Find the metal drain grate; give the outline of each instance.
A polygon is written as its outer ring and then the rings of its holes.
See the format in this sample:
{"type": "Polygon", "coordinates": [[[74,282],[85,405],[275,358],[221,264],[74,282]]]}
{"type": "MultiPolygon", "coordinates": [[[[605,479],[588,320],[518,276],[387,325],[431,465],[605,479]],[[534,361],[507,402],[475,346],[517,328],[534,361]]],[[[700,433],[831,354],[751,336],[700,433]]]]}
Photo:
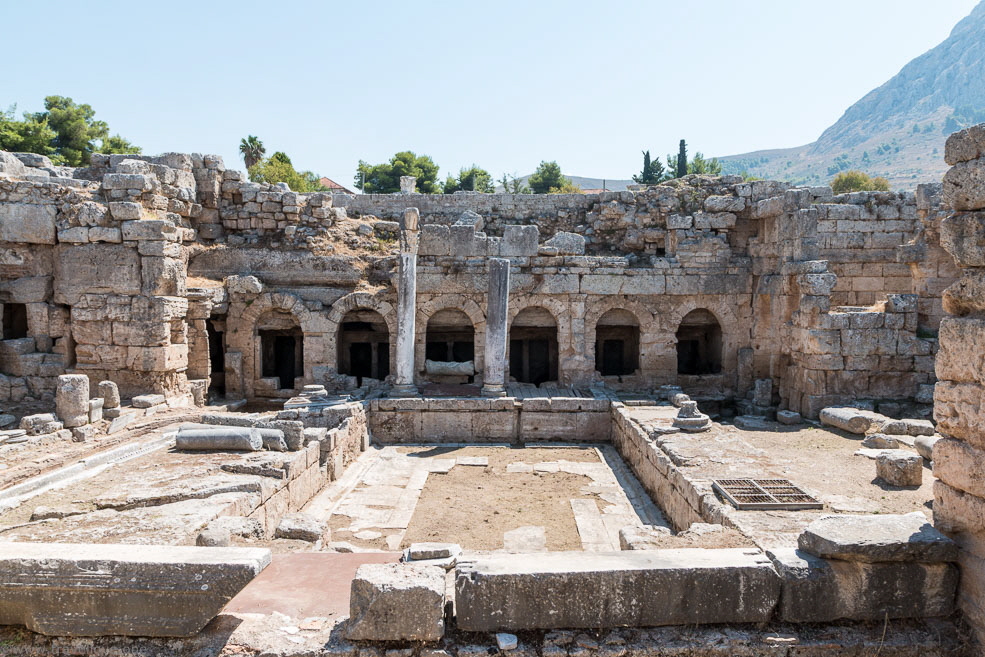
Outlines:
{"type": "Polygon", "coordinates": [[[739,510],[793,510],[824,509],[822,503],[786,479],[721,479],[713,481],[713,488],[739,510]]]}

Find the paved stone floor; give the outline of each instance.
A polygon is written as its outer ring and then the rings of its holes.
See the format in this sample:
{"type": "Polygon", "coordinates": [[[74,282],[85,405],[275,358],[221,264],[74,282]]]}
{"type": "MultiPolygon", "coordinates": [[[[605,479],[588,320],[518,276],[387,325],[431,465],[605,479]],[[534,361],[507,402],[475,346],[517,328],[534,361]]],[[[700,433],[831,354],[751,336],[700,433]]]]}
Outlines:
{"type": "MultiPolygon", "coordinates": [[[[455,523],[441,516],[454,512],[480,515],[498,500],[471,500],[460,496],[459,489],[448,488],[448,511],[414,515],[426,486],[436,486],[433,497],[442,495],[445,484],[440,476],[456,469],[471,469],[464,474],[471,480],[483,476],[494,483],[479,495],[509,494],[512,503],[524,484],[535,481],[537,492],[558,482],[551,490],[554,502],[562,501],[567,518],[548,518],[541,524],[528,522],[550,513],[537,499],[526,500],[525,511],[512,518],[500,517],[492,526],[505,530],[484,542],[476,538],[473,530],[457,535],[428,536],[433,540],[462,543],[465,549],[523,552],[557,549],[559,538],[553,535],[567,521],[577,533],[575,544],[566,548],[590,551],[619,550],[619,529],[625,526],[669,525],[612,446],[542,446],[519,449],[505,446],[446,445],[416,448],[391,446],[371,448],[346,473],[308,504],[305,511],[331,520],[334,544],[343,548],[397,550],[431,524],[454,533],[455,523]],[[572,448],[581,451],[573,460],[572,448]]],[[[474,517],[474,524],[480,525],[489,518],[474,517]]]]}

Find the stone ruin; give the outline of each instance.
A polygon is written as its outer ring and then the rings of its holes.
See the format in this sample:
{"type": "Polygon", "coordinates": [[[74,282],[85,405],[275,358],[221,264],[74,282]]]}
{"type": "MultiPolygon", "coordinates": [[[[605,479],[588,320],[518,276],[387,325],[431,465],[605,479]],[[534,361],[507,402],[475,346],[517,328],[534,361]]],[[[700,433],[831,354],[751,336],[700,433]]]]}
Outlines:
{"type": "MultiPolygon", "coordinates": [[[[0,152],[0,496],[1,513],[61,481],[164,449],[173,480],[127,474],[124,487],[67,508],[36,507],[29,521],[0,528],[0,624],[27,626],[19,654],[78,650],[54,637],[99,636],[101,650],[123,650],[115,636],[143,637],[138,649],[152,655],[164,645],[152,637],[202,638],[224,633],[222,608],[271,563],[269,547],[311,545],[315,553],[359,553],[328,524],[367,468],[406,466],[402,445],[592,444],[612,449],[615,481],[635,480],[626,505],[656,504],[668,523],[618,527],[571,499],[584,552],[546,551],[536,528],[522,528],[523,556],[413,543],[401,563],[364,563],[352,578],[348,626],[316,637],[327,654],[354,654],[365,641],[437,642],[460,655],[472,650],[451,631],[496,633],[497,650],[572,652],[628,645],[658,655],[661,642],[685,641],[678,628],[726,625],[744,633],[736,645],[781,648],[800,623],[850,622],[835,641],[888,655],[957,654],[965,623],[978,633],[985,622],[982,464],[985,445],[985,126],[950,137],[944,183],[906,192],[850,193],[735,177],[692,176],[632,192],[559,195],[417,194],[411,179],[395,195],[304,194],[253,182],[211,154],[95,155],[87,168],[54,167],[44,156],[0,152]],[[933,518],[847,506],[831,492],[824,513],[802,510],[781,519],[734,508],[710,484],[742,470],[735,431],[772,431],[818,420],[846,441],[859,434],[875,482],[891,491],[920,489],[933,460],[933,518]],[[181,522],[151,520],[139,510],[187,503],[181,522]],[[666,633],[585,636],[580,630],[665,626],[666,633]],[[864,621],[898,620],[889,644],[864,621]],[[109,574],[82,585],[71,573],[81,567],[109,574]],[[108,611],[80,622],[69,613],[90,604],[108,611]],[[535,645],[505,633],[547,630],[535,645]],[[77,586],[74,598],[59,597],[48,584],[77,586]],[[205,581],[184,611],[171,604],[205,581]],[[318,506],[330,491],[337,506],[318,506]],[[734,536],[740,545],[712,544],[734,536]]],[[[414,505],[396,500],[389,521],[361,508],[361,541],[382,541],[385,528],[399,528],[391,552],[410,529],[414,505]]],[[[489,456],[461,456],[408,471],[415,503],[430,473],[489,466],[489,456]]],[[[605,472],[549,461],[511,465],[513,473],[605,472]]],[[[707,630],[697,641],[703,655],[731,654],[707,630]]],[[[817,654],[837,654],[802,636],[792,639],[817,654]]]]}

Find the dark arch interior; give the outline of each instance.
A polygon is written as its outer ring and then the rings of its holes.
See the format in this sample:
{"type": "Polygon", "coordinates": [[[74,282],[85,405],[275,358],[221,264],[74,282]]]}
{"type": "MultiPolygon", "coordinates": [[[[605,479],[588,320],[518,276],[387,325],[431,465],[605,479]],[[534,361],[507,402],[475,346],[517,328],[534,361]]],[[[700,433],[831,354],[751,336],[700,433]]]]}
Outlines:
{"type": "Polygon", "coordinates": [[[595,360],[595,369],[603,376],[620,376],[631,375],[639,368],[640,352],[640,330],[638,320],[631,312],[621,309],[612,309],[603,314],[596,325],[595,360]]]}
{"type": "Polygon", "coordinates": [[[537,385],[558,379],[558,346],[556,322],[551,314],[542,307],[524,308],[514,319],[509,332],[509,376],[520,383],[531,383],[537,385]]]}
{"type": "Polygon", "coordinates": [[[683,319],[676,335],[677,339],[678,373],[686,375],[698,375],[719,374],[722,370],[722,333],[720,324],[710,310],[698,309],[687,314],[683,319]]]}
{"type": "Polygon", "coordinates": [[[338,347],[338,373],[356,377],[358,386],[362,385],[365,378],[382,380],[390,374],[389,350],[389,332],[383,317],[375,311],[366,309],[355,309],[345,315],[340,325],[337,343],[338,347]]]}

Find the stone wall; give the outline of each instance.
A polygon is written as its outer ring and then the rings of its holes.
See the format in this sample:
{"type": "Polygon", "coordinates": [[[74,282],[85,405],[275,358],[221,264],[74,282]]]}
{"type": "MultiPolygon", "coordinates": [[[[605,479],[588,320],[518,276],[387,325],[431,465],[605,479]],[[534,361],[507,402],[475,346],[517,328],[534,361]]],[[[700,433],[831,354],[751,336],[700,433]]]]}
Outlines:
{"type": "Polygon", "coordinates": [[[952,135],[947,141],[946,160],[953,168],[945,175],[943,192],[945,200],[955,211],[941,225],[941,242],[961,267],[961,278],[944,292],[943,306],[948,315],[940,325],[940,350],[936,364],[938,379],[935,394],[935,415],[938,431],[945,437],[934,446],[935,499],[933,508],[936,526],[953,537],[962,548],[960,563],[962,570],[959,599],[962,609],[981,639],[985,639],[985,528],[985,203],[985,124],[952,135]]]}
{"type": "Polygon", "coordinates": [[[467,436],[470,443],[607,442],[611,435],[611,421],[609,415],[609,400],[555,397],[520,400],[506,397],[489,399],[437,398],[383,399],[370,401],[369,428],[374,441],[383,444],[460,442],[467,436]]]}

